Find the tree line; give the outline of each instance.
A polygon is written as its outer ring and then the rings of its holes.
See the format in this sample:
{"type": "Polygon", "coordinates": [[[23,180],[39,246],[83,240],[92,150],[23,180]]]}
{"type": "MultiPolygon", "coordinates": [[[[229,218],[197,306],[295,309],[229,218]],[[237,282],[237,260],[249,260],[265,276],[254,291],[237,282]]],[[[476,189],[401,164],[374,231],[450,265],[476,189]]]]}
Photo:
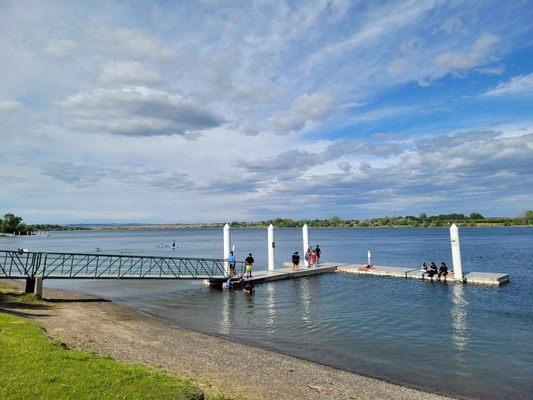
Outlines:
{"type": "Polygon", "coordinates": [[[31,234],[37,231],[60,231],[71,230],[88,229],[74,226],[53,224],[34,224],[30,225],[23,222],[23,218],[12,213],[6,213],[0,220],[0,233],[7,234],[20,234],[24,235],[31,234]]]}
{"type": "Polygon", "coordinates": [[[368,219],[343,219],[337,216],[334,216],[328,219],[304,219],[298,220],[283,218],[279,218],[254,222],[241,222],[235,221],[230,224],[233,227],[265,227],[271,224],[277,227],[286,227],[288,228],[299,227],[306,223],[309,227],[339,228],[346,227],[442,227],[449,226],[454,223],[464,226],[508,226],[533,225],[533,210],[528,210],[523,215],[516,217],[486,217],[479,213],[474,212],[469,215],[465,215],[461,213],[443,214],[433,215],[429,216],[425,213],[415,216],[410,215],[404,216],[390,216],[368,219]]]}

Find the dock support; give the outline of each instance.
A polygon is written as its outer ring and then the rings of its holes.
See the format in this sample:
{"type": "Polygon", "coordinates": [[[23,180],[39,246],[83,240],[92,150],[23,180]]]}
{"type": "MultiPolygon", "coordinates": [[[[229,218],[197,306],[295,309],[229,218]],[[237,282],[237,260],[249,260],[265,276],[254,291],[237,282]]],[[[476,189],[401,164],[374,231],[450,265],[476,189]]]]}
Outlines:
{"type": "Polygon", "coordinates": [[[462,282],[464,281],[461,258],[459,236],[458,228],[454,223],[450,228],[450,235],[452,256],[453,266],[454,280],[462,282]]]}
{"type": "Polygon", "coordinates": [[[274,232],[274,228],[272,224],[270,224],[267,231],[268,241],[268,270],[272,272],[275,268],[275,257],[274,253],[275,251],[274,232]]]}
{"type": "Polygon", "coordinates": [[[29,278],[26,278],[25,287],[25,293],[32,293],[34,292],[35,284],[35,278],[33,277],[29,278]]]}
{"type": "Polygon", "coordinates": [[[43,292],[43,277],[41,276],[39,276],[35,278],[35,282],[34,293],[38,298],[42,298],[43,292]]]}
{"type": "Polygon", "coordinates": [[[228,260],[230,255],[231,247],[231,239],[230,228],[229,224],[225,223],[223,230],[223,235],[224,257],[224,266],[225,274],[229,276],[229,262],[228,260]]]}
{"type": "Polygon", "coordinates": [[[308,228],[307,224],[304,224],[302,228],[303,244],[303,250],[302,257],[304,258],[306,253],[309,248],[308,228]]]}

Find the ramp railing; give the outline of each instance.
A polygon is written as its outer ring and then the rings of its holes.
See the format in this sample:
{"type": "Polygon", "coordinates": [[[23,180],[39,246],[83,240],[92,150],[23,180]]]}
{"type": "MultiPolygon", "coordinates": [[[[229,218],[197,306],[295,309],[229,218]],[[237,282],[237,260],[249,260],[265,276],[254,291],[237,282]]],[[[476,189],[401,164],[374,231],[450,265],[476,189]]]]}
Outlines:
{"type": "MultiPolygon", "coordinates": [[[[228,277],[225,267],[227,260],[210,258],[194,258],[126,255],[70,253],[14,251],[8,250],[0,250],[0,278],[13,278],[26,279],[38,276],[49,279],[223,279],[228,277]]],[[[238,263],[242,270],[242,262],[238,263]]]]}

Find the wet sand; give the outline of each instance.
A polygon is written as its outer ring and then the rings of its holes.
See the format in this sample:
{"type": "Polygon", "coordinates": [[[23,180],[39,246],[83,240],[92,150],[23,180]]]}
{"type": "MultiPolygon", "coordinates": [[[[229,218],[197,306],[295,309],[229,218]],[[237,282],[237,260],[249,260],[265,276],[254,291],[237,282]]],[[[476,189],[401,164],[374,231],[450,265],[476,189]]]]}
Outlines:
{"type": "Polygon", "coordinates": [[[296,358],[181,328],[96,297],[56,290],[45,290],[45,297],[53,302],[51,307],[19,306],[0,304],[0,312],[7,312],[33,320],[42,326],[52,338],[59,339],[70,347],[91,351],[131,363],[140,363],[191,379],[197,386],[206,391],[225,394],[230,398],[241,399],[437,399],[450,398],[421,391],[325,366],[296,358]]]}

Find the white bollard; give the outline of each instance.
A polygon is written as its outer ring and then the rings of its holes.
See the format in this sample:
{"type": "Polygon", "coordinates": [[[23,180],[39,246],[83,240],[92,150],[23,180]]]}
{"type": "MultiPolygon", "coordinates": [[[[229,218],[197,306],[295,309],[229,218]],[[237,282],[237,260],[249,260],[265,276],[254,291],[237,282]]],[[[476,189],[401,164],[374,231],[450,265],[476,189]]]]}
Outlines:
{"type": "MultiPolygon", "coordinates": [[[[303,244],[303,248],[302,259],[305,259],[305,254],[306,254],[308,249],[309,249],[308,227],[307,224],[304,224],[303,228],[302,226],[303,244]]],[[[310,265],[309,264],[308,262],[306,266],[310,265]]]]}
{"type": "Polygon", "coordinates": [[[227,276],[229,273],[229,262],[228,260],[230,255],[231,243],[231,239],[230,228],[229,224],[225,223],[223,230],[223,236],[224,254],[224,258],[226,261],[224,263],[224,269],[227,276]]]}
{"type": "Polygon", "coordinates": [[[450,228],[450,235],[452,255],[453,266],[454,280],[458,281],[463,282],[464,278],[463,277],[460,247],[458,228],[454,223],[450,228]]]}
{"type": "Polygon", "coordinates": [[[369,249],[367,255],[368,261],[367,265],[371,265],[370,266],[372,265],[371,255],[372,257],[371,252],[369,249]]]}
{"type": "Polygon", "coordinates": [[[274,228],[272,224],[270,224],[267,230],[268,242],[268,270],[272,272],[275,268],[275,258],[274,253],[275,249],[274,234],[274,228]]]}

